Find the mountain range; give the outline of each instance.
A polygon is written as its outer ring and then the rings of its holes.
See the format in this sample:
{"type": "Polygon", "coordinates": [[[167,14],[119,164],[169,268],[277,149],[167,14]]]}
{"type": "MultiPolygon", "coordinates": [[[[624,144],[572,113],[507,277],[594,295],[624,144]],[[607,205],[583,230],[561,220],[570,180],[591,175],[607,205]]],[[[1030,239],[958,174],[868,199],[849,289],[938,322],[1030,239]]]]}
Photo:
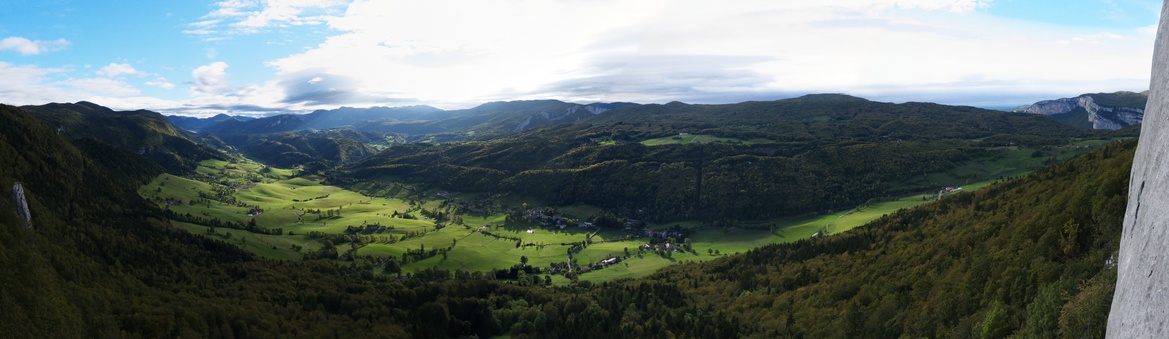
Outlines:
{"type": "Polygon", "coordinates": [[[551,100],[494,102],[463,110],[443,110],[428,106],[353,108],[346,107],[330,110],[318,110],[305,115],[285,114],[255,119],[243,119],[220,116],[203,119],[175,116],[167,117],[176,126],[191,131],[221,135],[236,134],[274,133],[313,129],[350,128],[363,132],[412,135],[454,133],[475,133],[492,135],[523,130],[543,125],[562,122],[574,122],[615,108],[637,105],[628,103],[598,103],[583,105],[551,100]]]}
{"type": "Polygon", "coordinates": [[[147,157],[172,172],[179,173],[195,168],[197,161],[218,157],[219,152],[203,144],[194,134],[176,127],[159,113],[145,110],[125,111],[117,111],[92,103],[83,101],[76,103],[55,103],[38,106],[24,106],[20,108],[35,116],[54,128],[57,133],[69,139],[94,139],[134,154],[147,157]]]}
{"type": "MultiPolygon", "coordinates": [[[[250,135],[341,128],[349,128],[362,132],[415,136],[414,141],[424,140],[443,141],[493,136],[522,131],[544,125],[587,121],[618,121],[625,117],[596,120],[591,118],[616,109],[644,106],[640,104],[622,102],[608,103],[578,104],[552,100],[531,100],[486,103],[469,109],[444,110],[429,106],[383,107],[359,108],[345,107],[329,110],[319,110],[306,114],[284,114],[259,118],[221,114],[208,118],[198,118],[172,115],[166,117],[174,126],[187,131],[215,135],[250,134],[250,135]]],[[[1046,100],[1017,108],[1011,111],[1044,115],[1066,125],[1088,129],[1119,129],[1141,123],[1148,92],[1086,93],[1077,97],[1046,100]]],[[[668,104],[676,108],[684,104],[675,102],[668,104]]],[[[805,101],[818,95],[802,96],[805,101]]]]}

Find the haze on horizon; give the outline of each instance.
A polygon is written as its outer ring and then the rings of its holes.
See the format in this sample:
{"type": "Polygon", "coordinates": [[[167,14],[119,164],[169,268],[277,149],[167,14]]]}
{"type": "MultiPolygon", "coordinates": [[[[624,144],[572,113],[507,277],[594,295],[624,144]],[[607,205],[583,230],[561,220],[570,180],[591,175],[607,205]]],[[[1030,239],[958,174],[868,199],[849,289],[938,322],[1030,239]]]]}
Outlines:
{"type": "Polygon", "coordinates": [[[720,103],[781,99],[809,93],[844,93],[882,102],[922,101],[979,106],[1009,106],[1084,93],[1147,90],[1160,1],[1144,0],[983,0],[667,1],[428,1],[314,0],[138,1],[105,3],[66,1],[5,3],[0,22],[0,103],[19,105],[87,100],[117,109],[149,109],[168,114],[195,115],[295,112],[340,107],[429,105],[452,110],[497,100],[554,99],[573,102],[720,103]]]}

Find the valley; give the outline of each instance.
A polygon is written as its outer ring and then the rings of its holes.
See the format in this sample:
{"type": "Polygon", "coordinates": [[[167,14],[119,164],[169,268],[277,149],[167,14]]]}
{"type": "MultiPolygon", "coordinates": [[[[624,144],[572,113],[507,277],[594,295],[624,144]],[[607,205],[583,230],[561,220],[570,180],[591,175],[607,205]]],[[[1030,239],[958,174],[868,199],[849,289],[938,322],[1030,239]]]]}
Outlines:
{"type": "MultiPolygon", "coordinates": [[[[604,209],[586,204],[548,206],[534,198],[445,191],[418,183],[380,181],[376,185],[384,188],[374,197],[325,183],[323,177],[303,174],[303,170],[270,167],[236,154],[228,160],[205,160],[189,175],[162,174],[138,189],[139,194],[172,214],[177,226],[192,233],[232,244],[262,257],[279,260],[322,258],[348,265],[371,265],[378,274],[409,274],[433,268],[494,274],[501,279],[517,279],[517,270],[540,279],[535,283],[562,285],[578,279],[597,282],[647,276],[664,267],[680,263],[706,261],[772,244],[785,243],[845,232],[887,214],[933,201],[946,195],[977,190],[1003,178],[1022,175],[1053,161],[1061,161],[1114,141],[1105,139],[1086,139],[1042,150],[1011,147],[996,147],[987,158],[967,162],[945,172],[928,173],[904,185],[950,187],[954,192],[931,191],[896,197],[874,197],[857,207],[807,216],[711,223],[695,220],[675,220],[653,224],[623,216],[603,227],[594,222],[604,209]]],[[[366,183],[357,189],[373,187],[366,183]]]]}
{"type": "Polygon", "coordinates": [[[5,4],[0,16],[0,270],[0,338],[978,338],[1159,338],[1169,331],[1169,263],[1168,164],[1169,0],[973,1],[350,1],[192,1],[137,2],[29,1],[5,4]]]}
{"type": "Polygon", "coordinates": [[[0,168],[0,181],[21,189],[27,199],[0,199],[0,208],[28,205],[31,228],[15,213],[1,213],[0,245],[0,284],[23,299],[0,298],[0,308],[18,313],[0,317],[0,327],[20,329],[38,337],[102,337],[125,332],[150,337],[278,336],[443,337],[452,336],[575,337],[582,333],[673,333],[693,337],[786,336],[845,337],[863,334],[934,337],[995,325],[993,333],[1073,333],[1100,326],[1102,291],[1111,291],[1114,271],[1100,264],[1115,247],[1124,200],[1122,187],[1137,130],[1104,131],[1073,129],[1044,116],[921,103],[887,104],[841,95],[814,95],[791,99],[723,105],[628,105],[501,135],[493,117],[529,117],[548,103],[517,102],[482,105],[508,109],[472,119],[492,128],[423,135],[382,134],[349,128],[218,134],[176,129],[159,114],[147,111],[120,112],[85,103],[23,107],[0,106],[0,151],[11,164],[0,168]],[[82,119],[122,119],[126,123],[89,129],[82,119]],[[1023,320],[1056,318],[1060,323],[1025,324],[1023,320]],[[45,319],[52,327],[31,325],[26,319],[45,319]],[[951,304],[943,311],[918,311],[951,304]]]}

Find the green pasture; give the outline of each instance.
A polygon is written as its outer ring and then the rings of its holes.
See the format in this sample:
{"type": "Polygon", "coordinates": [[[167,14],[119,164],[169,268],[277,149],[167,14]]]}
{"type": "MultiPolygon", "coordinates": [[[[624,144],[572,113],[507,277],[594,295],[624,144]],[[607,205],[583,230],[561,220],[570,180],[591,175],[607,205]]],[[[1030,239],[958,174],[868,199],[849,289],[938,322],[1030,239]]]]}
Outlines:
{"type": "Polygon", "coordinates": [[[197,174],[216,177],[229,182],[251,182],[253,177],[261,178],[265,180],[278,180],[293,177],[295,170],[270,167],[245,158],[235,158],[228,160],[208,160],[202,161],[195,171],[197,174]]]}
{"type": "Polygon", "coordinates": [[[217,201],[213,201],[191,205],[187,204],[192,200],[200,200],[200,192],[210,194],[214,193],[213,185],[202,182],[168,174],[163,174],[138,189],[140,195],[152,201],[156,198],[177,200],[181,203],[169,205],[162,204],[162,206],[180,214],[190,214],[194,216],[216,218],[226,221],[239,222],[246,221],[248,208],[224,204],[217,201]]]}
{"type": "Polygon", "coordinates": [[[207,234],[208,226],[179,222],[171,222],[175,226],[186,230],[192,233],[206,236],[230,243],[267,258],[278,259],[301,259],[303,250],[298,252],[291,247],[295,245],[301,246],[305,249],[317,249],[321,246],[308,241],[302,237],[256,234],[240,230],[220,228],[215,229],[215,234],[207,234]],[[230,233],[230,238],[226,235],[230,233]]]}
{"type": "Polygon", "coordinates": [[[710,135],[678,135],[645,140],[640,142],[644,145],[651,146],[674,144],[707,143],[715,143],[719,142],[730,143],[741,143],[748,144],[767,143],[772,141],[765,139],[752,139],[746,140],[742,139],[718,137],[710,135]]]}
{"type": "MultiPolygon", "coordinates": [[[[639,253],[648,238],[634,238],[625,230],[582,229],[572,224],[565,228],[543,227],[530,222],[506,223],[504,215],[461,215],[465,225],[452,225],[436,230],[434,221],[423,217],[417,206],[403,199],[408,189],[423,197],[421,208],[429,210],[441,208],[435,190],[425,190],[404,184],[367,184],[364,193],[378,189],[376,198],[334,186],[323,185],[316,177],[291,177],[292,170],[269,168],[261,181],[256,182],[251,174],[265,168],[256,162],[238,161],[204,161],[197,172],[216,179],[212,182],[240,182],[233,195],[241,207],[215,201],[186,204],[191,200],[199,200],[199,192],[211,194],[226,187],[163,173],[138,191],[145,198],[170,198],[184,202],[165,206],[173,211],[237,222],[256,221],[257,225],[271,229],[284,229],[284,235],[253,234],[242,230],[220,228],[208,235],[206,226],[175,222],[176,226],[200,235],[225,241],[270,259],[299,259],[307,252],[323,247],[320,241],[307,238],[310,232],[341,234],[349,227],[378,224],[393,227],[380,233],[370,233],[375,240],[357,249],[358,257],[400,257],[409,250],[451,248],[448,253],[403,264],[403,272],[408,273],[431,267],[484,272],[511,267],[527,257],[529,265],[540,267],[569,260],[567,253],[573,244],[591,240],[589,245],[572,257],[576,264],[583,266],[613,257],[623,257],[627,248],[631,256],[614,265],[579,275],[582,280],[597,281],[645,276],[673,263],[705,261],[771,244],[797,241],[827,229],[829,234],[844,232],[887,214],[936,200],[936,192],[923,192],[894,199],[876,200],[854,209],[827,214],[756,222],[736,228],[713,228],[694,220],[647,225],[652,229],[682,228],[690,231],[688,236],[696,253],[672,252],[668,259],[652,252],[639,253]],[[394,211],[410,213],[418,218],[413,220],[390,216],[394,211]],[[253,205],[265,211],[253,217],[246,216],[253,205]],[[514,239],[520,239],[522,244],[534,245],[517,247],[514,239]],[[334,212],[334,217],[326,217],[329,210],[334,212]],[[298,252],[293,245],[303,247],[298,252]]],[[[1034,150],[1003,147],[1000,155],[984,162],[971,162],[947,173],[927,174],[934,187],[959,186],[968,192],[991,184],[998,176],[1020,174],[1042,165],[1046,158],[1033,156],[1034,150]]],[[[563,215],[580,220],[602,210],[594,205],[556,207],[563,215]]],[[[1080,153],[1108,142],[1085,140],[1053,153],[1060,157],[1080,153]]],[[[504,206],[539,206],[540,201],[522,197],[502,197],[504,206]]],[[[711,142],[704,136],[690,136],[689,142],[711,142]]],[[[351,244],[337,244],[338,252],[348,251],[351,244]]],[[[563,284],[569,280],[557,275],[555,281],[563,284]]]]}
{"type": "MultiPolygon", "coordinates": [[[[600,270],[591,271],[581,274],[580,279],[595,282],[607,281],[615,279],[644,277],[651,274],[664,267],[678,263],[707,261],[720,257],[707,254],[704,249],[695,246],[696,254],[685,252],[673,252],[668,259],[652,252],[643,252],[639,254],[635,247],[644,243],[630,243],[630,257],[600,270]]],[[[592,253],[597,253],[596,260],[603,260],[609,258],[610,253],[620,258],[622,252],[618,246],[594,249],[592,253]]],[[[582,259],[577,259],[583,265],[588,263],[582,259]]],[[[624,246],[619,243],[614,245],[624,246]]]]}
{"type": "Polygon", "coordinates": [[[1020,176],[1049,165],[1053,158],[1057,161],[1064,161],[1078,155],[1119,140],[1124,138],[1115,138],[1111,139],[1087,139],[1077,140],[1068,145],[1045,148],[1002,147],[993,150],[997,153],[982,158],[974,159],[962,163],[950,170],[936,173],[926,173],[920,176],[905,181],[897,185],[902,187],[949,186],[963,186],[991,179],[1020,176]]]}

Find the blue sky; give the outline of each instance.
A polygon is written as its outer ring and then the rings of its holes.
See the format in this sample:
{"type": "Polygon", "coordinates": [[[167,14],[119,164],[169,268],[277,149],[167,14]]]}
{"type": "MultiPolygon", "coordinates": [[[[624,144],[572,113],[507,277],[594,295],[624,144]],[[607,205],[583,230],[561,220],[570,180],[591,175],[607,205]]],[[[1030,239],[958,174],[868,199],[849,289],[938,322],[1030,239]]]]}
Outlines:
{"type": "Polygon", "coordinates": [[[1161,2],[1137,0],[937,0],[705,1],[671,0],[526,1],[506,0],[405,2],[357,0],[97,1],[0,1],[0,80],[0,103],[20,105],[87,100],[119,109],[150,109],[169,114],[199,115],[298,112],[324,108],[427,104],[443,108],[465,108],[487,101],[548,98],[577,102],[606,101],[720,103],[785,98],[808,93],[846,93],[881,101],[921,101],[986,106],[1015,105],[1091,92],[1147,89],[1152,48],[1161,2]]]}

